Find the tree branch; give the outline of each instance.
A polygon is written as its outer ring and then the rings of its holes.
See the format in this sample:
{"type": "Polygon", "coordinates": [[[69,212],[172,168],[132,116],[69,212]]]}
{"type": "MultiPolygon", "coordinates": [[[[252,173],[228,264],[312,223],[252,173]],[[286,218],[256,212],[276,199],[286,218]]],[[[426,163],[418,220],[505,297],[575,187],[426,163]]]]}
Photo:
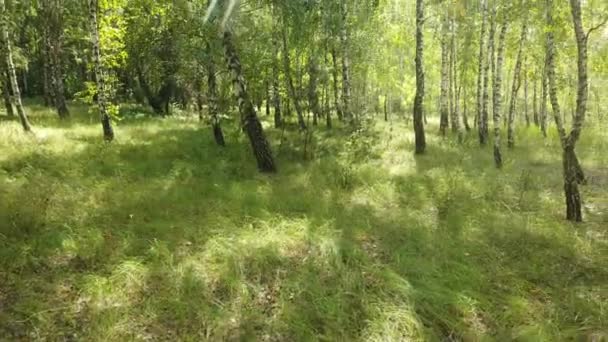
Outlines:
{"type": "Polygon", "coordinates": [[[589,29],[586,34],[586,39],[588,40],[589,37],[592,32],[600,28],[608,22],[608,17],[605,17],[602,22],[599,24],[589,29]]]}

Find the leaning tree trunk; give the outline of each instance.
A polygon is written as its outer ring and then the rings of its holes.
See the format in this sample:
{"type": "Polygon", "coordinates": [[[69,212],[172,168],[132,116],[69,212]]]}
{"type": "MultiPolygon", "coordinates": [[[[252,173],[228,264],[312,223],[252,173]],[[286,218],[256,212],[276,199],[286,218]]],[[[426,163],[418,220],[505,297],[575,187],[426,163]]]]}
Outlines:
{"type": "Polygon", "coordinates": [[[352,122],[354,120],[350,105],[351,97],[350,68],[348,40],[347,17],[348,13],[347,11],[346,0],[341,0],[341,10],[342,14],[340,38],[342,50],[342,84],[343,88],[342,93],[342,110],[344,118],[352,122]]]}
{"type": "Polygon", "coordinates": [[[441,72],[440,95],[440,132],[442,136],[445,136],[448,128],[449,123],[448,119],[449,115],[449,81],[448,46],[448,41],[447,14],[443,19],[442,27],[441,50],[441,72]]]}
{"type": "Polygon", "coordinates": [[[289,92],[291,96],[296,112],[300,129],[305,130],[307,127],[304,119],[303,112],[301,106],[299,97],[296,91],[291,73],[291,65],[287,40],[286,26],[284,25],[282,30],[283,50],[284,74],[289,92]]]}
{"type": "Polygon", "coordinates": [[[220,146],[225,146],[225,141],[223,132],[221,126],[221,120],[219,115],[218,106],[217,86],[215,66],[212,56],[211,45],[207,42],[206,47],[208,55],[208,60],[206,65],[207,71],[207,81],[208,101],[209,111],[214,138],[216,143],[220,146]]]}
{"type": "Polygon", "coordinates": [[[269,143],[266,137],[262,126],[258,118],[254,107],[249,97],[239,58],[233,44],[231,31],[225,30],[223,36],[223,42],[225,53],[226,62],[231,75],[234,90],[234,94],[238,102],[239,112],[240,110],[243,125],[250,141],[253,152],[257,162],[258,169],[262,172],[267,172],[271,173],[276,172],[276,168],[269,143]]]}
{"type": "Polygon", "coordinates": [[[483,100],[483,93],[484,83],[487,82],[487,72],[485,60],[485,38],[487,22],[487,0],[483,0],[482,5],[482,21],[479,44],[480,46],[478,62],[477,88],[476,101],[476,112],[475,123],[477,124],[478,128],[480,144],[484,145],[486,142],[487,132],[482,124],[483,100]]]}
{"type": "MultiPolygon", "coordinates": [[[[522,58],[524,43],[526,38],[527,26],[525,20],[522,26],[522,28],[515,68],[514,67],[514,72],[512,85],[511,96],[509,104],[508,119],[508,147],[512,149],[515,145],[514,128],[514,115],[517,95],[520,87],[521,87],[521,76],[522,58]]],[[[529,119],[526,111],[526,119],[529,126],[529,119]]],[[[527,89],[526,92],[527,95],[527,89]]]]}
{"type": "Polygon", "coordinates": [[[425,93],[425,80],[423,59],[424,45],[423,36],[424,10],[424,0],[416,0],[416,54],[415,58],[416,72],[416,94],[414,99],[413,120],[415,135],[415,154],[424,154],[426,147],[426,143],[423,118],[424,120],[424,110],[423,105],[425,93]]]}
{"type": "Polygon", "coordinates": [[[17,79],[15,67],[13,62],[13,58],[11,44],[7,26],[8,17],[6,11],[5,2],[4,0],[0,0],[0,51],[2,51],[6,66],[13,96],[13,102],[15,106],[23,128],[27,132],[31,132],[31,127],[23,106],[21,99],[20,91],[17,79]]]}
{"type": "Polygon", "coordinates": [[[494,136],[494,157],[496,168],[502,168],[502,157],[500,148],[501,146],[500,125],[502,98],[501,90],[502,84],[502,72],[504,56],[505,42],[505,38],[508,24],[505,22],[502,27],[499,36],[497,55],[497,60],[494,74],[493,91],[493,114],[494,136]]]}
{"type": "Polygon", "coordinates": [[[104,139],[111,142],[114,138],[114,133],[107,107],[105,88],[105,81],[102,69],[100,45],[97,18],[98,4],[98,0],[89,0],[89,4],[91,32],[93,47],[93,54],[94,68],[97,90],[97,102],[99,107],[104,139]]]}

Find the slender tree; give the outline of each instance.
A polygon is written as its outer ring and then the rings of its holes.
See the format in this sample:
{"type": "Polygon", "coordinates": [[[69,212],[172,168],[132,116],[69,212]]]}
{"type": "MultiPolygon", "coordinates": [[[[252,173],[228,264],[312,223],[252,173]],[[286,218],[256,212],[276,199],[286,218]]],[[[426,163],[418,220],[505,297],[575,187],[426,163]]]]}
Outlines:
{"type": "Polygon", "coordinates": [[[281,103],[279,83],[279,58],[280,46],[278,37],[279,33],[278,24],[279,26],[277,11],[277,6],[273,4],[273,22],[272,43],[273,47],[272,60],[272,97],[274,112],[274,125],[276,129],[282,126],[281,107],[281,103]]]}
{"type": "Polygon", "coordinates": [[[5,62],[6,69],[8,74],[8,77],[12,92],[12,99],[24,131],[29,132],[31,131],[31,127],[23,106],[21,99],[20,91],[17,79],[16,71],[14,66],[12,50],[10,38],[8,31],[8,17],[4,0],[0,0],[0,49],[2,58],[5,62]]]}
{"type": "Polygon", "coordinates": [[[89,11],[91,30],[91,34],[93,49],[93,54],[94,70],[97,89],[97,102],[99,107],[104,139],[111,142],[114,138],[114,132],[112,127],[110,115],[109,115],[106,101],[105,82],[102,66],[101,57],[101,48],[100,44],[97,18],[98,6],[98,0],[89,0],[89,11]]]}
{"type": "Polygon", "coordinates": [[[440,131],[441,135],[445,136],[449,125],[449,64],[448,25],[447,11],[442,20],[441,51],[441,73],[440,96],[440,131]]]}
{"type": "Polygon", "coordinates": [[[53,98],[52,102],[54,105],[60,118],[65,119],[69,117],[69,112],[66,101],[63,70],[62,51],[64,30],[63,26],[63,5],[56,0],[48,0],[43,3],[43,15],[46,16],[43,35],[45,42],[47,55],[47,66],[50,72],[50,84],[52,91],[53,98]]]}
{"type": "MultiPolygon", "coordinates": [[[[509,103],[508,116],[508,147],[513,148],[515,144],[514,127],[514,115],[517,96],[519,90],[521,86],[521,70],[522,64],[524,43],[526,39],[527,25],[526,21],[524,20],[521,31],[521,36],[520,36],[518,52],[515,65],[510,99],[509,103]]],[[[529,120],[527,117],[527,111],[526,116],[529,126],[529,120]]],[[[527,95],[527,86],[526,88],[526,97],[527,95]]]]}
{"type": "Polygon", "coordinates": [[[566,206],[566,216],[568,220],[578,222],[583,221],[582,210],[582,201],[578,185],[584,182],[584,175],[575,151],[576,144],[579,140],[585,119],[588,94],[587,58],[587,43],[590,32],[585,32],[582,25],[580,0],[570,0],[570,5],[577,48],[577,61],[578,79],[576,109],[572,124],[571,132],[567,133],[562,120],[557,94],[556,73],[555,68],[556,50],[553,29],[555,24],[553,20],[553,5],[552,0],[546,0],[547,7],[546,12],[546,20],[548,28],[546,35],[547,47],[549,94],[553,111],[554,118],[558,131],[563,151],[563,177],[566,206]]]}
{"type": "Polygon", "coordinates": [[[217,86],[215,64],[212,55],[211,45],[207,42],[206,47],[208,57],[206,62],[207,74],[207,91],[209,111],[214,138],[216,143],[220,146],[225,146],[225,140],[221,124],[221,120],[218,112],[218,105],[217,86]]]}
{"type": "Polygon", "coordinates": [[[0,74],[2,90],[3,97],[6,111],[8,117],[14,117],[14,110],[13,105],[11,99],[10,83],[9,79],[8,74],[5,70],[5,62],[4,58],[0,58],[0,65],[3,65],[0,69],[0,74]]]}
{"type": "Polygon", "coordinates": [[[286,25],[283,25],[282,33],[283,47],[283,52],[284,74],[288,89],[296,111],[298,122],[300,129],[305,130],[307,127],[304,119],[303,112],[298,94],[296,90],[291,72],[291,66],[288,43],[287,38],[287,29],[286,25]]]}
{"type": "Polygon", "coordinates": [[[504,58],[505,40],[508,25],[507,25],[506,20],[503,24],[499,35],[496,66],[494,74],[493,89],[493,114],[494,136],[494,157],[496,168],[502,168],[502,159],[500,147],[501,143],[500,125],[502,98],[501,88],[502,86],[502,71],[504,58]]]}
{"type": "Polygon", "coordinates": [[[341,25],[340,38],[342,50],[342,84],[343,88],[342,93],[342,112],[345,118],[352,123],[354,119],[350,104],[351,98],[350,65],[348,35],[348,13],[346,0],[341,0],[341,25]]]}
{"type": "Polygon", "coordinates": [[[413,120],[415,135],[415,154],[424,154],[426,147],[426,143],[423,118],[424,118],[424,112],[425,80],[423,54],[424,54],[423,27],[424,19],[424,0],[416,0],[416,55],[415,59],[416,71],[416,94],[414,99],[413,116],[413,120]]]}
{"type": "Polygon", "coordinates": [[[487,20],[487,0],[482,0],[482,23],[480,33],[480,39],[479,43],[480,47],[479,53],[478,64],[477,91],[477,96],[476,118],[475,122],[477,123],[480,143],[482,145],[486,144],[487,131],[487,127],[484,127],[483,122],[483,97],[484,88],[486,88],[486,94],[488,89],[484,86],[487,82],[487,65],[485,55],[485,39],[487,20]]]}

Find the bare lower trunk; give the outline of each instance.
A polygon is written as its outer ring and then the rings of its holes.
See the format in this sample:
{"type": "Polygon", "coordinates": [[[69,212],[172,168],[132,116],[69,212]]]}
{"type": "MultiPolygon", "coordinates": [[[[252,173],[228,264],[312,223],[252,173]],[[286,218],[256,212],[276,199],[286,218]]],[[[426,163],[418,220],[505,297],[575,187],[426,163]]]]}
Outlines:
{"type": "Polygon", "coordinates": [[[538,95],[537,91],[538,87],[538,80],[539,79],[535,78],[533,87],[533,102],[532,106],[533,114],[533,119],[535,126],[539,127],[540,126],[538,102],[538,95]]]}
{"type": "Polygon", "coordinates": [[[305,130],[307,127],[304,118],[298,94],[296,91],[291,73],[291,65],[290,61],[288,45],[287,40],[287,29],[284,25],[282,32],[283,46],[283,51],[284,73],[288,89],[295,108],[298,120],[298,124],[301,130],[305,130]]]}
{"type": "Polygon", "coordinates": [[[527,73],[524,73],[524,115],[526,123],[526,126],[529,127],[530,125],[530,120],[528,106],[528,80],[527,73]]]}
{"type": "Polygon", "coordinates": [[[502,98],[501,88],[502,86],[502,72],[504,56],[505,37],[507,30],[507,23],[505,22],[502,27],[499,36],[497,56],[497,60],[494,74],[493,91],[493,114],[494,136],[494,158],[496,167],[501,169],[502,165],[501,145],[500,124],[502,98]]]}
{"type": "Polygon", "coordinates": [[[315,126],[317,125],[317,121],[321,114],[318,95],[317,90],[317,80],[318,70],[317,63],[313,53],[309,58],[309,64],[308,68],[309,74],[309,85],[308,90],[309,106],[311,111],[313,115],[313,125],[315,126]]]}
{"type": "Polygon", "coordinates": [[[215,142],[220,146],[225,146],[225,138],[221,126],[221,122],[218,110],[218,105],[217,86],[215,66],[212,56],[211,46],[207,42],[206,47],[208,57],[207,66],[207,80],[208,102],[210,118],[215,142]]]}
{"type": "Polygon", "coordinates": [[[342,93],[342,110],[344,117],[352,123],[354,119],[350,104],[351,98],[350,69],[349,48],[348,44],[347,13],[348,15],[346,1],[342,0],[341,3],[341,10],[342,14],[340,38],[342,50],[342,84],[343,88],[342,93]]]}
{"type": "Polygon", "coordinates": [[[332,69],[333,83],[334,105],[338,119],[341,121],[343,120],[343,113],[340,104],[339,98],[338,75],[338,69],[337,58],[335,48],[332,48],[331,55],[332,57],[333,67],[332,69]]]}
{"type": "MultiPolygon", "coordinates": [[[[279,86],[279,61],[278,57],[280,49],[279,38],[278,19],[273,18],[273,25],[272,42],[273,46],[272,67],[272,96],[274,111],[274,125],[276,129],[282,126],[281,107],[281,102],[279,86]]],[[[277,15],[276,6],[273,6],[273,13],[276,18],[277,15]]]]}
{"type": "Polygon", "coordinates": [[[105,79],[102,68],[100,45],[97,20],[98,4],[98,0],[89,0],[90,22],[93,47],[93,51],[94,69],[97,88],[97,102],[99,107],[104,139],[111,142],[114,138],[114,132],[112,126],[110,117],[107,108],[105,86],[105,79]]]}
{"type": "Polygon", "coordinates": [[[522,57],[527,28],[525,21],[522,28],[515,68],[514,71],[510,102],[509,101],[508,124],[508,147],[513,148],[515,144],[514,129],[514,117],[517,94],[521,85],[521,75],[522,57]]]}
{"type": "Polygon", "coordinates": [[[448,45],[448,40],[447,15],[443,20],[442,27],[441,52],[441,73],[440,96],[440,132],[442,136],[445,136],[448,128],[449,122],[449,82],[448,45]]]}
{"type": "Polygon", "coordinates": [[[424,112],[425,80],[423,59],[424,45],[423,36],[424,10],[424,5],[423,0],[416,0],[416,55],[415,59],[416,69],[416,94],[414,99],[413,120],[415,135],[415,154],[424,154],[426,147],[426,143],[423,120],[424,118],[424,112]]]}
{"type": "Polygon", "coordinates": [[[262,126],[257,116],[256,112],[247,92],[247,89],[240,62],[232,41],[232,35],[229,31],[225,31],[223,35],[223,42],[225,53],[226,62],[231,75],[235,96],[238,102],[239,112],[240,110],[243,125],[250,141],[253,152],[257,162],[258,169],[262,172],[276,172],[276,168],[269,144],[267,140],[262,126]]]}
{"type": "Polygon", "coordinates": [[[453,98],[452,102],[453,104],[451,120],[452,131],[458,133],[458,141],[461,142],[463,141],[463,134],[462,127],[460,123],[460,87],[458,87],[457,55],[456,40],[456,31],[455,22],[452,17],[451,24],[451,47],[450,51],[451,59],[450,57],[451,65],[450,69],[451,73],[451,85],[450,89],[453,94],[453,98]]]}
{"type": "MultiPolygon", "coordinates": [[[[11,99],[10,83],[8,80],[8,73],[3,70],[4,69],[4,65],[3,66],[0,70],[0,76],[2,79],[2,84],[1,82],[3,96],[5,107],[7,114],[8,117],[13,117],[14,115],[14,110],[11,99]]],[[[5,63],[0,63],[2,64],[7,64],[5,63]]]]}
{"type": "Polygon", "coordinates": [[[0,0],[0,23],[1,27],[0,38],[0,51],[2,51],[5,63],[12,92],[12,99],[24,131],[29,132],[31,131],[31,127],[23,106],[15,68],[13,61],[12,49],[7,26],[7,14],[4,0],[0,0]]]}
{"type": "Polygon", "coordinates": [[[482,0],[482,25],[481,27],[479,44],[480,46],[478,62],[477,87],[476,100],[476,108],[475,123],[478,127],[480,144],[485,144],[487,135],[482,124],[483,98],[483,94],[484,82],[487,82],[487,78],[485,64],[485,39],[487,20],[487,0],[482,0]]]}
{"type": "Polygon", "coordinates": [[[547,61],[547,57],[545,57],[545,65],[543,69],[542,78],[541,94],[540,113],[540,125],[541,131],[544,137],[547,137],[547,114],[548,110],[547,106],[548,90],[547,61]]]}

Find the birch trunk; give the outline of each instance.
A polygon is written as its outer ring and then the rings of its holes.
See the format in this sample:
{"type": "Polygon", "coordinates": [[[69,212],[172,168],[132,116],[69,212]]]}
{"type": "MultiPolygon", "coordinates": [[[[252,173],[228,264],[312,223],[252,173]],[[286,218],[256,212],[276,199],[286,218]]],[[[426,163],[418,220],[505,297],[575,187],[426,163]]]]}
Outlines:
{"type": "Polygon", "coordinates": [[[413,116],[413,120],[415,135],[415,154],[424,154],[426,147],[426,143],[423,120],[424,118],[424,110],[423,105],[425,93],[425,81],[423,56],[424,48],[423,34],[424,12],[424,4],[423,0],[416,0],[416,55],[415,59],[416,71],[416,93],[414,101],[413,116]]]}
{"type": "Polygon", "coordinates": [[[226,30],[223,34],[223,42],[225,53],[226,62],[231,75],[234,90],[234,94],[238,102],[238,105],[242,120],[242,124],[249,138],[253,152],[257,162],[258,169],[262,172],[272,173],[276,172],[276,168],[269,144],[267,140],[262,126],[258,118],[257,114],[248,94],[239,58],[233,44],[232,37],[232,33],[226,30]]]}
{"type": "Polygon", "coordinates": [[[22,103],[15,67],[13,61],[12,49],[7,25],[8,17],[6,11],[5,0],[0,0],[0,51],[2,51],[4,61],[7,69],[9,81],[12,92],[12,101],[16,108],[17,113],[24,131],[29,132],[31,131],[31,127],[22,103]]]}
{"type": "Polygon", "coordinates": [[[105,81],[102,69],[100,45],[97,20],[98,4],[98,0],[89,0],[89,10],[93,50],[94,69],[97,89],[97,102],[99,107],[104,139],[111,142],[114,138],[114,133],[111,122],[111,119],[108,112],[105,94],[105,81]]]}
{"type": "MultiPolygon", "coordinates": [[[[522,58],[524,43],[525,42],[527,29],[526,22],[523,22],[522,29],[519,44],[518,53],[516,59],[516,64],[514,70],[510,102],[509,101],[508,124],[508,147],[512,149],[515,145],[514,128],[514,115],[517,96],[519,89],[521,85],[521,76],[522,58]]],[[[526,115],[527,118],[527,112],[526,115]]],[[[529,119],[528,122],[529,125],[529,119]]]]}
{"type": "Polygon", "coordinates": [[[494,136],[494,160],[497,168],[502,168],[501,141],[500,131],[501,127],[500,125],[502,98],[501,90],[502,84],[502,72],[504,56],[505,40],[507,29],[507,23],[505,22],[502,27],[499,36],[497,56],[497,60],[494,74],[493,91],[493,114],[494,136]]]}
{"type": "Polygon", "coordinates": [[[478,66],[476,104],[476,112],[475,123],[477,123],[480,143],[485,145],[486,137],[482,124],[483,98],[484,78],[486,77],[485,58],[485,38],[487,22],[487,0],[482,0],[482,24],[480,32],[480,38],[479,42],[480,48],[479,53],[478,66]]]}

